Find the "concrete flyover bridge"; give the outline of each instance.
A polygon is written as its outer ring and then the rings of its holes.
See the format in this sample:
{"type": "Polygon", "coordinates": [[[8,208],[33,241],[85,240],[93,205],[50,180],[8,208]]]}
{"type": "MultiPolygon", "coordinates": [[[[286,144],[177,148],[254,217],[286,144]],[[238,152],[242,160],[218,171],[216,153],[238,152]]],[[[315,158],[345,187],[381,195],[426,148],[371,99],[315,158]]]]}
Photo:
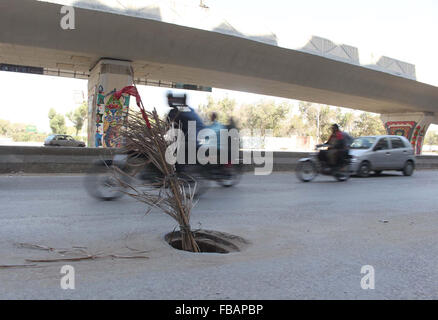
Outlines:
{"type": "Polygon", "coordinates": [[[123,118],[126,107],[123,102],[115,104],[115,113],[111,113],[105,105],[109,104],[108,93],[134,82],[145,84],[157,84],[172,87],[179,83],[244,91],[346,107],[383,114],[382,119],[389,133],[402,134],[409,138],[417,152],[421,152],[423,138],[430,123],[436,122],[438,113],[438,88],[415,80],[415,66],[384,56],[373,65],[364,65],[359,62],[358,49],[345,45],[338,45],[326,39],[313,37],[296,50],[279,47],[275,35],[262,29],[257,35],[246,32],[228,20],[220,18],[209,9],[195,5],[192,1],[112,0],[0,0],[0,62],[2,70],[15,70],[52,75],[79,77],[89,80],[89,101],[90,109],[89,140],[94,145],[112,146],[113,124],[123,118]],[[74,6],[74,29],[62,29],[60,22],[70,11],[61,11],[63,5],[74,6]],[[135,77],[129,72],[132,65],[135,77]]]}

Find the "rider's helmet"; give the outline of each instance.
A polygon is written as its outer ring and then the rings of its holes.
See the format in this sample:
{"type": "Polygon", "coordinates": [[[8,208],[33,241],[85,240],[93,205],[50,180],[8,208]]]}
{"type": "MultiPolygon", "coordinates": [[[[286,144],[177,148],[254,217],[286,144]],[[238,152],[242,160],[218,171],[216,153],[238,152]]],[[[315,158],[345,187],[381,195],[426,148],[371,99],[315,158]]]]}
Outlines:
{"type": "Polygon", "coordinates": [[[175,95],[171,92],[168,92],[167,94],[167,98],[169,106],[169,107],[174,108],[176,108],[180,106],[187,106],[186,99],[187,101],[187,97],[186,94],[180,95],[179,96],[175,95]]]}
{"type": "Polygon", "coordinates": [[[173,108],[171,109],[167,116],[168,121],[173,123],[179,126],[182,131],[186,134],[188,133],[188,127],[190,121],[194,121],[196,126],[196,135],[204,126],[203,122],[199,115],[197,114],[195,110],[187,105],[187,95],[185,94],[176,95],[169,91],[166,96],[168,101],[169,107],[173,108]]]}
{"type": "Polygon", "coordinates": [[[339,129],[339,125],[335,123],[334,124],[333,123],[331,127],[333,131],[338,131],[339,129]]]}

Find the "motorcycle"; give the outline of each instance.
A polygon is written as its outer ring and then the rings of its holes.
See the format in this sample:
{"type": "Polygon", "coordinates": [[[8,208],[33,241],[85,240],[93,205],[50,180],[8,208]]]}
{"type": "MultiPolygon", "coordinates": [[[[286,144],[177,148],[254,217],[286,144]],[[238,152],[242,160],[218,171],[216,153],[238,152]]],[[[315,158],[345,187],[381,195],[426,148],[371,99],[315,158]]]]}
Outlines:
{"type": "MultiPolygon", "coordinates": [[[[112,160],[99,161],[94,164],[85,180],[85,187],[89,194],[95,198],[109,201],[119,198],[123,195],[125,191],[123,186],[127,186],[134,184],[140,187],[143,185],[155,186],[156,188],[167,187],[163,174],[151,163],[143,156],[132,151],[127,154],[116,154],[112,160]]],[[[208,164],[203,165],[199,163],[191,164],[175,164],[175,169],[177,177],[185,183],[187,192],[199,196],[207,190],[208,185],[207,181],[214,181],[224,187],[230,187],[236,185],[240,180],[243,168],[241,159],[235,159],[238,161],[229,161],[229,164],[208,164]]],[[[170,123],[172,127],[178,127],[185,115],[185,120],[196,120],[204,126],[195,111],[187,106],[185,94],[180,96],[174,96],[171,92],[167,96],[169,105],[172,109],[166,117],[170,123]]]]}
{"type": "MultiPolygon", "coordinates": [[[[143,186],[152,186],[158,189],[162,187],[168,188],[163,175],[152,163],[148,163],[144,157],[132,154],[116,154],[112,160],[104,160],[95,162],[85,178],[85,187],[89,195],[97,199],[108,201],[115,200],[123,196],[129,184],[140,188],[143,186]]],[[[187,192],[192,191],[197,198],[207,191],[209,181],[214,181],[223,187],[232,187],[239,183],[243,170],[241,163],[236,164],[218,165],[208,164],[204,165],[198,164],[187,165],[177,164],[175,166],[177,177],[185,182],[187,188],[187,192]]]]}
{"type": "MultiPolygon", "coordinates": [[[[340,151],[341,160],[339,158],[338,164],[333,166],[328,164],[327,161],[321,161],[319,156],[319,152],[312,153],[310,157],[299,159],[296,170],[296,174],[298,179],[304,182],[308,182],[313,180],[318,174],[328,175],[333,176],[336,180],[341,181],[347,181],[350,177],[352,172],[351,169],[351,155],[348,154],[348,150],[344,150],[345,154],[343,156],[342,153],[344,151],[340,151]]],[[[329,146],[326,144],[321,144],[316,146],[316,150],[326,149],[329,146]]]]}

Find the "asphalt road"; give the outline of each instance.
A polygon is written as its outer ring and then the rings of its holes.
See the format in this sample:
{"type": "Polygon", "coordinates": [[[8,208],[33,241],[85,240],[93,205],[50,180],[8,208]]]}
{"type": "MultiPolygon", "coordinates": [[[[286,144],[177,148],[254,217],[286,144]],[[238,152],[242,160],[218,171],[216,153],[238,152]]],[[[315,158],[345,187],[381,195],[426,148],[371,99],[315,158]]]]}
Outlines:
{"type": "Polygon", "coordinates": [[[243,237],[252,243],[241,252],[228,254],[193,254],[172,249],[162,238],[176,227],[176,223],[169,217],[155,210],[145,217],[146,207],[126,197],[116,202],[100,202],[88,197],[82,186],[83,176],[0,176],[0,265],[26,264],[26,259],[54,258],[54,252],[21,248],[16,243],[29,243],[59,248],[84,247],[91,252],[126,253],[127,247],[147,251],[148,259],[106,259],[70,262],[43,263],[31,268],[0,268],[0,299],[438,299],[438,171],[418,171],[411,177],[405,177],[397,173],[363,179],[354,178],[345,183],[336,182],[330,177],[319,177],[312,183],[298,183],[293,173],[276,173],[269,176],[245,175],[238,187],[227,189],[213,186],[193,210],[191,226],[227,232],[243,237]],[[60,285],[62,265],[71,264],[75,269],[75,290],[63,290],[60,285]],[[375,274],[375,289],[361,289],[361,268],[364,264],[373,266],[375,274]]]}

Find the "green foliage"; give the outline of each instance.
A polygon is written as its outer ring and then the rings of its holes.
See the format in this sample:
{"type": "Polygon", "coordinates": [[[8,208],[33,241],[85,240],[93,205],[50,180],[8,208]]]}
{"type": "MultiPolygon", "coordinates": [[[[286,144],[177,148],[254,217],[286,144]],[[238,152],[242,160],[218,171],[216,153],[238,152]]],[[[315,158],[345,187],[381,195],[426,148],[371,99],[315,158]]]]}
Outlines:
{"type": "Polygon", "coordinates": [[[266,130],[272,130],[274,135],[280,135],[282,124],[290,110],[290,106],[286,104],[280,104],[278,105],[271,101],[262,100],[255,104],[247,105],[242,106],[238,113],[240,124],[242,128],[250,129],[252,133],[255,130],[259,130],[262,136],[266,134],[266,130]]]}
{"type": "Polygon", "coordinates": [[[5,136],[9,133],[11,129],[11,125],[9,121],[0,119],[0,136],[5,136]]]}
{"type": "Polygon", "coordinates": [[[318,142],[326,142],[331,133],[331,125],[336,122],[341,128],[352,136],[375,135],[386,134],[385,130],[379,116],[365,112],[358,114],[351,111],[344,111],[340,108],[335,108],[325,105],[316,104],[308,102],[300,102],[297,108],[287,103],[277,104],[274,101],[262,100],[255,103],[238,106],[235,100],[227,98],[216,101],[210,96],[206,105],[200,105],[199,111],[203,117],[207,119],[212,112],[216,112],[219,117],[219,121],[226,124],[231,116],[235,119],[241,129],[249,129],[254,134],[257,129],[261,135],[265,135],[267,130],[272,130],[275,136],[305,135],[317,138],[318,142]]]}
{"type": "Polygon", "coordinates": [[[47,134],[34,132],[18,132],[11,135],[13,141],[18,142],[43,142],[47,138],[47,134]]]}
{"type": "Polygon", "coordinates": [[[228,123],[230,117],[234,115],[236,105],[236,101],[227,97],[223,99],[216,101],[210,96],[208,96],[206,105],[200,105],[198,110],[201,116],[207,121],[209,120],[212,112],[216,112],[218,116],[218,121],[222,123],[228,123]]]}
{"type": "Polygon", "coordinates": [[[231,117],[235,118],[238,127],[249,129],[252,131],[259,130],[263,136],[267,130],[272,130],[275,135],[280,134],[282,126],[281,122],[286,119],[286,116],[290,109],[290,105],[284,104],[276,105],[275,102],[271,101],[262,100],[255,104],[248,105],[244,105],[239,108],[237,106],[236,101],[227,97],[220,100],[216,101],[209,95],[206,105],[200,105],[198,111],[205,120],[208,120],[212,112],[216,112],[218,115],[218,121],[224,124],[229,123],[231,117]]]}
{"type": "Polygon", "coordinates": [[[51,108],[48,115],[49,119],[49,124],[51,129],[54,134],[66,134],[67,130],[65,123],[65,119],[63,115],[61,114],[56,113],[56,111],[52,108],[51,108]]]}
{"type": "Polygon", "coordinates": [[[284,136],[282,137],[293,135],[307,135],[307,126],[301,114],[292,114],[284,120],[281,123],[280,129],[276,132],[278,132],[278,136],[284,136]]]}
{"type": "Polygon", "coordinates": [[[438,132],[434,131],[428,131],[425,138],[424,144],[427,145],[438,145],[438,132]]]}
{"type": "Polygon", "coordinates": [[[358,119],[354,121],[354,128],[352,132],[353,136],[362,136],[377,135],[381,135],[386,134],[386,131],[381,120],[378,115],[374,115],[365,112],[360,115],[358,119]]]}
{"type": "Polygon", "coordinates": [[[74,127],[76,131],[75,136],[76,134],[76,137],[83,127],[88,115],[88,110],[86,102],[83,102],[82,105],[73,111],[72,111],[67,114],[67,118],[72,122],[74,127]]]}
{"type": "Polygon", "coordinates": [[[355,126],[356,117],[354,113],[352,112],[348,112],[342,113],[341,109],[340,108],[336,108],[336,123],[347,132],[351,133],[354,130],[355,126]]]}
{"type": "Polygon", "coordinates": [[[48,115],[49,119],[50,120],[51,120],[55,117],[57,113],[56,112],[52,107],[49,111],[48,115]]]}
{"type": "Polygon", "coordinates": [[[299,110],[302,115],[307,123],[307,131],[308,135],[316,137],[318,142],[323,142],[327,141],[330,136],[331,132],[330,126],[334,123],[336,123],[336,113],[333,109],[326,105],[315,104],[308,102],[300,102],[299,106],[299,110]]]}
{"type": "Polygon", "coordinates": [[[43,142],[48,135],[44,133],[32,132],[28,132],[27,128],[31,125],[20,123],[12,123],[6,120],[0,119],[0,136],[4,136],[12,139],[16,142],[30,142],[28,141],[37,142],[43,142]]]}

